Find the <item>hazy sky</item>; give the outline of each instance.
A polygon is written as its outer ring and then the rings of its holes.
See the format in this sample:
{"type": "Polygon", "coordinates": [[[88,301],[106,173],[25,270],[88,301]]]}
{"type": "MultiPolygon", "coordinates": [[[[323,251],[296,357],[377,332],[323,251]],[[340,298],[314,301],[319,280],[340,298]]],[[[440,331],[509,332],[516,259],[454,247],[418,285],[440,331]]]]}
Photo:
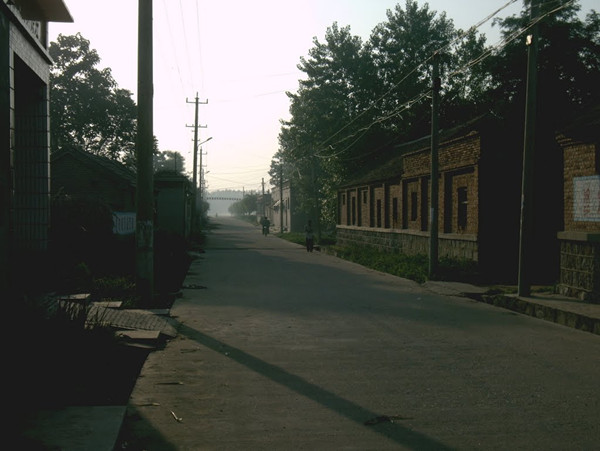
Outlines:
{"type": "MultiPolygon", "coordinates": [[[[366,41],[375,26],[386,20],[386,11],[406,1],[373,0],[153,0],[154,29],[154,130],[160,150],[176,150],[185,157],[187,172],[192,173],[194,106],[195,95],[208,103],[199,107],[199,132],[199,140],[213,139],[203,145],[203,163],[208,190],[231,189],[260,190],[263,177],[268,187],[270,161],[277,150],[280,120],[289,118],[287,91],[296,91],[302,74],[296,67],[301,56],[306,56],[316,36],[322,43],[327,28],[337,21],[340,26],[351,26],[351,32],[366,41]]],[[[100,2],[85,0],[64,0],[74,19],[72,24],[50,23],[50,40],[54,41],[58,34],[72,35],[80,32],[101,57],[100,68],[109,67],[118,85],[133,92],[137,104],[137,26],[138,0],[104,0],[100,2]]],[[[447,14],[457,28],[467,29],[506,4],[510,0],[428,0],[430,9],[447,14]]],[[[491,29],[491,21],[480,29],[488,38],[488,45],[498,41],[498,28],[491,29]]],[[[499,18],[518,13],[524,3],[520,0],[500,12],[499,18]]],[[[589,11],[597,0],[582,0],[583,12],[589,11]]]]}

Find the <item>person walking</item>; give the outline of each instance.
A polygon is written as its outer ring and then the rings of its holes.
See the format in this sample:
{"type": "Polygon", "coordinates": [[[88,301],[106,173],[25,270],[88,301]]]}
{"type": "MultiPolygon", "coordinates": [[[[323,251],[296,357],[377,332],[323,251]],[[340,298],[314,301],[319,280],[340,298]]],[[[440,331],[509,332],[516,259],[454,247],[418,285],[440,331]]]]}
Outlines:
{"type": "Polygon", "coordinates": [[[313,251],[314,243],[314,232],[313,232],[311,220],[308,220],[307,224],[306,224],[304,229],[305,231],[305,240],[307,252],[311,252],[313,251]]]}

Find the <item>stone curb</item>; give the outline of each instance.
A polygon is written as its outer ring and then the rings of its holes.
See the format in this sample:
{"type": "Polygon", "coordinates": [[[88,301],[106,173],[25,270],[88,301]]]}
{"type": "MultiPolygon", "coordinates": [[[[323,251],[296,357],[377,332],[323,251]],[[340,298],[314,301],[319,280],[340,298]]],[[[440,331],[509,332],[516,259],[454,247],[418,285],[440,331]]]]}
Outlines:
{"type": "Polygon", "coordinates": [[[593,318],[577,313],[567,311],[549,306],[540,304],[514,296],[500,295],[475,295],[470,297],[476,300],[523,314],[559,324],[568,327],[600,335],[600,318],[593,318]]]}

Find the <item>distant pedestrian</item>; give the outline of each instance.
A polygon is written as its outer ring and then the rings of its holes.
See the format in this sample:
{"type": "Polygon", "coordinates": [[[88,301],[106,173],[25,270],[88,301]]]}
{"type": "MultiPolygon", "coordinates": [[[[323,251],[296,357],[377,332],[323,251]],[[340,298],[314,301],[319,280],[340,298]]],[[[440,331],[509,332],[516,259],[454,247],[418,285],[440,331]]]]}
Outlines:
{"type": "Polygon", "coordinates": [[[270,222],[268,218],[267,217],[263,217],[261,220],[262,230],[262,234],[265,236],[267,236],[269,232],[270,224],[270,222]]]}
{"type": "Polygon", "coordinates": [[[314,234],[312,226],[311,220],[308,220],[307,224],[305,226],[305,240],[307,252],[311,252],[313,251],[314,243],[314,234]]]}

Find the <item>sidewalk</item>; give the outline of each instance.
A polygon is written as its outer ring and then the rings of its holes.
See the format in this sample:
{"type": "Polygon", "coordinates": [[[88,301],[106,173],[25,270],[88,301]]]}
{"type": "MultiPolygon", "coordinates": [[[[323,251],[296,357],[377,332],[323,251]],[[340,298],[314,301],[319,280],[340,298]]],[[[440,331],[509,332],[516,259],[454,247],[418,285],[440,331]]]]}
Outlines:
{"type": "MultiPolygon", "coordinates": [[[[88,407],[71,407],[54,411],[39,412],[35,421],[27,431],[25,438],[46,449],[59,449],[67,451],[83,450],[88,451],[113,451],[117,442],[127,406],[90,406],[88,407]]],[[[534,296],[525,298],[502,295],[487,295],[487,289],[463,283],[430,281],[424,284],[424,288],[440,295],[466,297],[559,324],[600,335],[600,304],[591,304],[559,296],[534,296]]],[[[134,312],[125,310],[116,310],[111,313],[111,321],[121,327],[143,328],[145,323],[149,328],[156,328],[156,324],[170,338],[174,338],[176,333],[175,320],[146,312],[134,312]]]]}
{"type": "Polygon", "coordinates": [[[442,295],[466,297],[540,319],[584,331],[600,335],[600,304],[596,304],[580,301],[576,299],[552,294],[533,294],[528,297],[521,297],[517,295],[495,294],[488,294],[487,289],[463,283],[428,281],[423,286],[428,289],[442,295]]]}

